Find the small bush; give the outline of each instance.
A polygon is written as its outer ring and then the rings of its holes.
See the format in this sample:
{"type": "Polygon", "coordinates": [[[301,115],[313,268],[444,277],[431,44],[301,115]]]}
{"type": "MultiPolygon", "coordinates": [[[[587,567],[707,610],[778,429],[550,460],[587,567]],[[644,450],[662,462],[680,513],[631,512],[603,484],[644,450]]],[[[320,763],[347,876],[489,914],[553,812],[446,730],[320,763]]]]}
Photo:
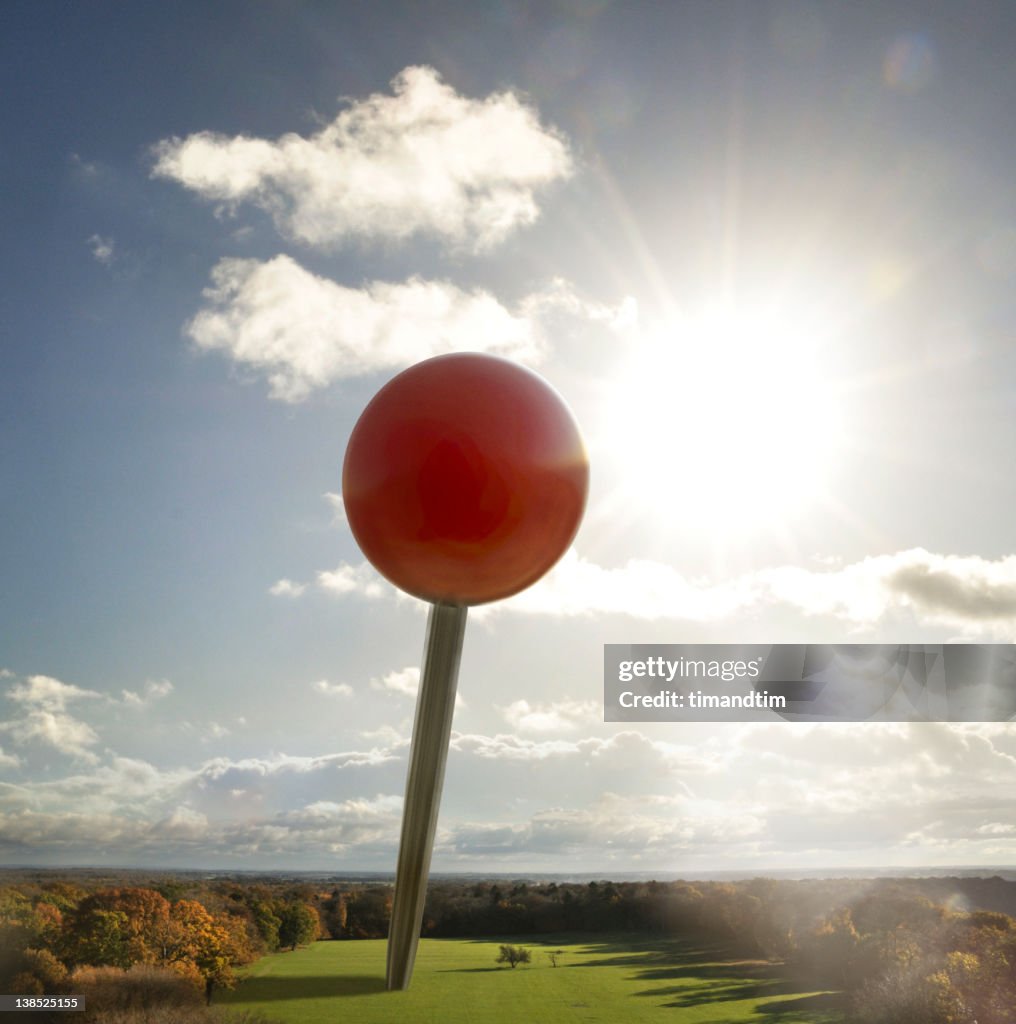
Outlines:
{"type": "Polygon", "coordinates": [[[247,1011],[240,1013],[226,1013],[220,1009],[202,1006],[182,1007],[157,1007],[146,1009],[118,1010],[104,1014],[101,1019],[101,1024],[274,1024],[271,1020],[261,1015],[247,1011]]]}
{"type": "Polygon", "coordinates": [[[201,1006],[203,1001],[200,992],[192,982],[167,968],[144,965],[136,965],[127,971],[113,967],[80,967],[70,975],[68,986],[71,992],[85,996],[86,1003],[86,1020],[112,1021],[115,1014],[136,1014],[133,1018],[127,1016],[125,1020],[147,1020],[147,1016],[136,1016],[140,1013],[168,1010],[177,1015],[174,1019],[184,1022],[183,1011],[201,1006]]]}

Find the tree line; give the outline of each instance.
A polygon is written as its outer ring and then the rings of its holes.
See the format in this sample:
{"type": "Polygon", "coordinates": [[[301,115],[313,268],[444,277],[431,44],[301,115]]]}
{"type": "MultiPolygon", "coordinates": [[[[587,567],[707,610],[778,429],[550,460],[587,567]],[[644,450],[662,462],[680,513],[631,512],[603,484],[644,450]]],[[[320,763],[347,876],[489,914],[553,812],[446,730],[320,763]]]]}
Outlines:
{"type": "MultiPolygon", "coordinates": [[[[422,929],[423,936],[466,937],[622,932],[713,940],[745,955],[779,961],[809,986],[844,990],[856,1020],[879,1024],[1016,1024],[1016,919],[995,909],[959,909],[931,900],[950,890],[945,880],[828,880],[782,881],[760,878],[736,882],[636,882],[542,883],[495,881],[438,881],[429,887],[422,929]]],[[[106,985],[141,969],[172,976],[210,999],[214,989],[232,985],[236,968],[270,952],[291,949],[316,939],[352,940],[387,936],[392,894],[391,885],[223,879],[205,881],[162,879],[148,885],[91,887],[67,880],[27,881],[0,887],[0,986],[4,992],[52,994],[100,980],[106,985]]],[[[957,897],[975,882],[1000,905],[1010,906],[1014,884],[998,880],[986,887],[983,880],[951,880],[957,897]]]]}

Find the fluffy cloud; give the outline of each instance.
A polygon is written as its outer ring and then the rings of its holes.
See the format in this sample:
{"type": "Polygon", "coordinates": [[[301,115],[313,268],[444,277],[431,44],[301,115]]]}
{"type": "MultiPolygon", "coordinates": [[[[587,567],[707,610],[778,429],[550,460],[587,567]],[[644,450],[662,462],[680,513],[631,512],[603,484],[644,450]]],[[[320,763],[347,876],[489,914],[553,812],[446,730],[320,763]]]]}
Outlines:
{"type": "Polygon", "coordinates": [[[873,622],[889,611],[907,610],[928,621],[941,623],[975,633],[1016,630],[1016,554],[992,560],[974,556],[937,555],[920,548],[867,558],[854,564],[820,573],[788,568],[759,573],[759,582],[773,596],[813,614],[830,614],[857,623],[873,622]]]}
{"type": "MultiPolygon", "coordinates": [[[[580,556],[572,548],[546,577],[530,588],[505,601],[470,612],[477,619],[509,611],[554,616],[621,615],[637,619],[718,622],[750,609],[785,607],[809,616],[827,616],[857,627],[872,626],[888,614],[905,612],[926,622],[963,630],[973,635],[1016,635],[1016,555],[990,560],[974,556],[947,556],[916,549],[867,558],[844,566],[809,568],[794,566],[772,567],[715,582],[692,579],[667,563],[633,559],[618,567],[606,568],[580,556]]],[[[396,592],[365,563],[355,566],[343,564],[333,573],[319,573],[319,585],[337,594],[358,594],[376,599],[396,592]]]]}
{"type": "Polygon", "coordinates": [[[515,229],[537,219],[536,190],[571,173],[571,159],[565,142],[555,130],[541,126],[538,115],[513,92],[498,93],[479,101],[460,96],[429,67],[409,67],[392,80],[393,95],[375,95],[352,103],[329,124],[310,138],[288,133],[275,141],[207,132],[161,141],[155,148],[154,176],[172,179],[203,197],[233,207],[247,200],[270,213],[281,233],[313,246],[330,246],[352,237],[402,240],[421,232],[481,248],[497,243],[515,229]]]}
{"type": "Polygon", "coordinates": [[[42,675],[35,675],[26,678],[23,682],[14,686],[7,694],[10,699],[28,708],[39,709],[54,712],[63,712],[69,702],[91,698],[97,698],[101,695],[94,691],[82,689],[72,684],[66,684],[54,678],[42,675]]]}
{"type": "Polygon", "coordinates": [[[303,400],[310,392],[344,378],[406,366],[430,356],[463,349],[488,351],[530,362],[540,361],[541,349],[535,324],[524,314],[514,315],[484,290],[465,291],[448,282],[412,278],[403,283],[372,282],[361,288],[346,287],[307,271],[288,256],[279,255],[268,261],[232,258],[222,259],[212,270],[213,285],[204,292],[208,304],[186,325],[185,332],[200,349],[223,351],[237,363],[267,376],[272,397],[291,402],[303,400]]]}
{"type": "Polygon", "coordinates": [[[962,622],[1012,622],[1016,617],[1016,554],[993,561],[974,556],[967,557],[934,555],[921,549],[900,554],[896,565],[885,575],[886,587],[893,593],[932,613],[962,622]]]}
{"type": "Polygon", "coordinates": [[[320,588],[335,595],[357,594],[372,599],[388,596],[398,599],[402,593],[382,579],[368,563],[364,562],[357,566],[341,563],[335,570],[318,572],[317,583],[320,588]]]}
{"type": "Polygon", "coordinates": [[[205,815],[192,809],[186,805],[180,805],[164,818],[152,825],[152,832],[158,837],[177,842],[198,841],[204,839],[208,829],[208,820],[205,815]]]}
{"type": "MultiPolygon", "coordinates": [[[[1012,727],[909,724],[854,726],[778,724],[668,730],[662,739],[628,728],[580,739],[454,733],[435,863],[439,866],[541,865],[632,870],[715,870],[724,866],[771,866],[792,857],[794,864],[1001,863],[1016,855],[1016,765],[1012,727]]],[[[393,736],[391,746],[313,756],[217,757],[191,767],[161,769],[140,760],[106,755],[106,762],[57,778],[0,785],[0,825],[7,859],[45,863],[49,858],[83,862],[101,848],[125,863],[140,863],[158,852],[162,864],[310,865],[336,857],[349,869],[396,862],[406,742],[393,736]]]]}
{"type": "Polygon", "coordinates": [[[297,583],[287,578],[281,578],[269,588],[269,593],[274,596],[295,597],[302,595],[306,588],[306,585],[297,583]]]}
{"type": "Polygon", "coordinates": [[[416,698],[419,689],[420,679],[420,668],[415,666],[410,666],[403,669],[390,672],[380,678],[371,680],[371,687],[380,690],[385,690],[416,698]]]}
{"type": "Polygon", "coordinates": [[[98,743],[98,735],[88,724],[73,717],[67,709],[69,703],[101,697],[98,693],[80,688],[43,675],[35,675],[14,686],[6,696],[20,708],[20,714],[9,721],[0,724],[0,729],[9,733],[14,743],[20,746],[38,743],[81,761],[94,763],[97,759],[91,748],[98,743]]]}

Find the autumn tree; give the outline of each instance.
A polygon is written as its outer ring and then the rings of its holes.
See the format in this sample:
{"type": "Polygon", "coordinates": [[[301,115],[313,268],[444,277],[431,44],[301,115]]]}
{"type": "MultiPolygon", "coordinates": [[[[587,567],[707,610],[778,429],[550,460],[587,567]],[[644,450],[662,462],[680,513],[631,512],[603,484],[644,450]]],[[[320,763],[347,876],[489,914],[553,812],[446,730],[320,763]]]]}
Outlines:
{"type": "Polygon", "coordinates": [[[51,994],[57,991],[66,979],[67,969],[50,950],[29,948],[22,952],[21,970],[11,979],[10,988],[17,993],[29,995],[51,994]]]}
{"type": "Polygon", "coordinates": [[[191,978],[204,987],[207,1003],[211,1001],[212,993],[216,987],[232,987],[236,981],[231,967],[240,960],[236,946],[236,938],[225,918],[216,918],[199,902],[192,900],[181,900],[172,906],[171,917],[170,944],[168,961],[179,973],[191,978]]]}
{"type": "Polygon", "coordinates": [[[125,969],[136,963],[153,964],[165,958],[166,935],[170,919],[170,904],[161,894],[146,888],[107,888],[94,893],[84,898],[70,916],[69,926],[65,933],[68,957],[73,963],[116,966],[125,969]]]}

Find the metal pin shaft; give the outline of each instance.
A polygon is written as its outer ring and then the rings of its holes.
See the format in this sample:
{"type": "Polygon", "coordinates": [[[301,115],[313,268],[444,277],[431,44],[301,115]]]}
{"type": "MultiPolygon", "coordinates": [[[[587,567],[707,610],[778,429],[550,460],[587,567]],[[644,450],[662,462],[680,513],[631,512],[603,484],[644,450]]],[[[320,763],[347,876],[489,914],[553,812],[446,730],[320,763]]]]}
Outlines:
{"type": "Polygon", "coordinates": [[[411,979],[424,911],[427,882],[447,758],[467,611],[467,606],[437,603],[430,609],[423,670],[418,697],[405,794],[402,827],[387,951],[386,986],[387,990],[405,990],[411,979]]]}

